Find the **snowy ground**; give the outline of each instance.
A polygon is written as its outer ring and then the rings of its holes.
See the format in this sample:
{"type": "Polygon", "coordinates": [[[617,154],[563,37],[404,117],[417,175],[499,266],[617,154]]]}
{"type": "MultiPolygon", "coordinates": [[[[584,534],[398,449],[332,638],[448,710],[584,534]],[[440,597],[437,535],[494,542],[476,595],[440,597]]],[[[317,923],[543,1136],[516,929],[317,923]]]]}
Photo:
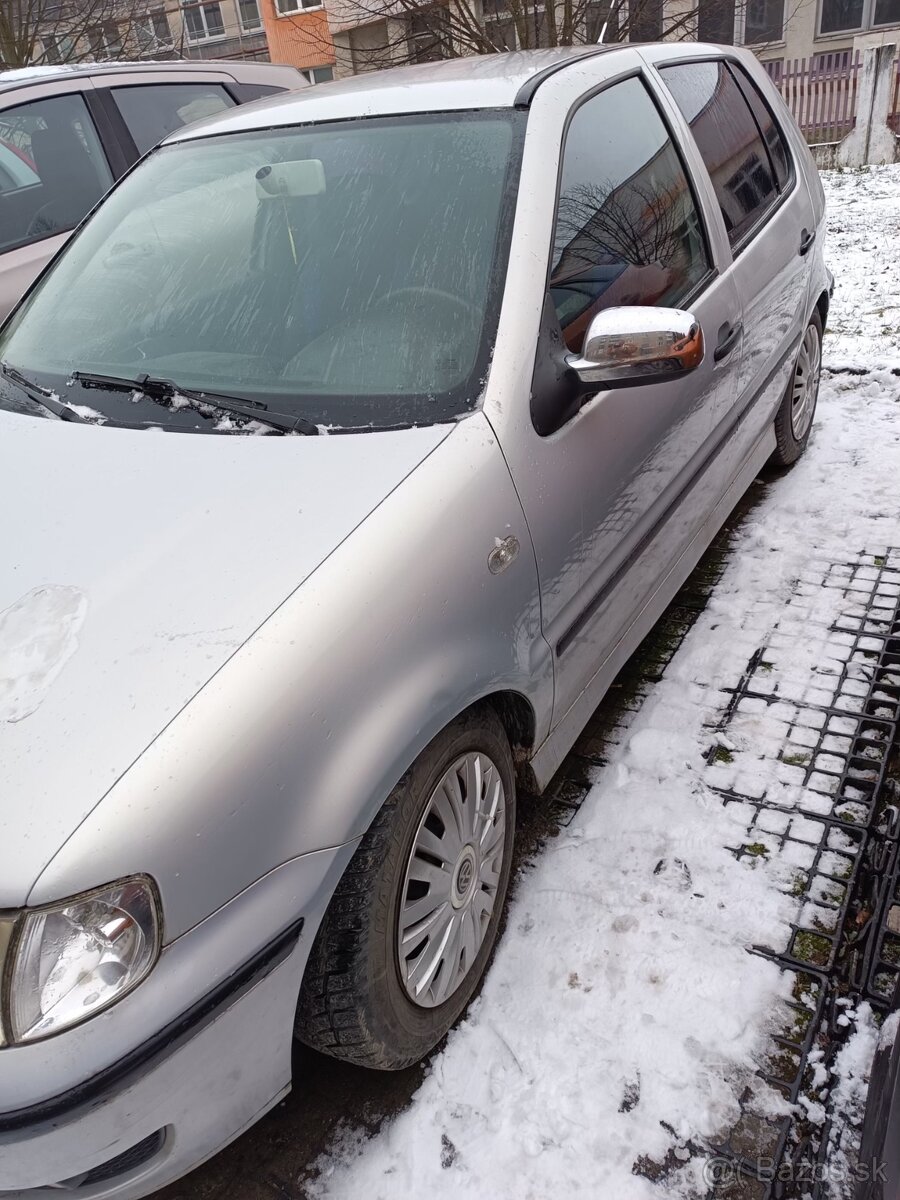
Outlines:
{"type": "MultiPolygon", "coordinates": [[[[900,545],[900,376],[900,309],[900,167],[827,177],[830,229],[827,255],[837,280],[825,366],[865,368],[865,374],[824,374],[814,438],[804,461],[772,485],[741,531],[722,581],[661,680],[635,715],[573,823],[545,848],[516,891],[504,938],[481,996],[439,1057],[409,1108],[372,1139],[349,1132],[322,1165],[315,1191],[334,1200],[479,1197],[540,1200],[555,1194],[637,1200],[662,1195],[697,1198],[709,1190],[702,1147],[726,1135],[741,1115],[737,1099],[749,1084],[759,1113],[784,1111],[785,1101],[755,1077],[785,1021],[792,977],[745,948],[752,943],[784,950],[803,901],[790,895],[790,881],[824,833],[811,815],[821,811],[829,790],[783,759],[786,737],[811,745],[791,701],[828,693],[828,676],[848,655],[830,629],[847,607],[846,588],[821,585],[831,565],[869,554],[882,565],[888,547],[900,545]],[[777,712],[747,706],[733,721],[712,766],[706,759],[725,705],[753,653],[764,643],[773,685],[784,699],[777,712]],[[794,810],[792,840],[780,851],[777,828],[757,830],[753,851],[738,858],[727,848],[746,845],[747,811],[723,802],[716,788],[734,786],[750,796],[777,790],[782,807],[794,810]]],[[[877,1039],[869,1011],[860,1007],[859,1032],[843,1055],[847,1106],[861,1106],[868,1062],[877,1039]]]]}

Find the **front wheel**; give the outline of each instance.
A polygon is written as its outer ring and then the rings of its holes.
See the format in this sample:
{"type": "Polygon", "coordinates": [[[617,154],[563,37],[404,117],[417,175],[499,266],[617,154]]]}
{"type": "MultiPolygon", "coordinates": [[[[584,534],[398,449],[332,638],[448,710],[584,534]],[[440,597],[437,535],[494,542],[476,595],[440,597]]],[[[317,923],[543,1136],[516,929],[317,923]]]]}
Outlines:
{"type": "Polygon", "coordinates": [[[424,1057],[454,1025],[481,981],[497,935],[510,874],[515,818],[515,778],[511,750],[503,726],[492,709],[484,705],[460,716],[428,745],[391,794],[364,837],[344,875],[315,938],[302,987],[296,1029],[298,1037],[313,1048],[350,1062],[382,1069],[400,1069],[424,1057]]]}
{"type": "Polygon", "coordinates": [[[806,449],[816,409],[820,378],[823,327],[819,313],[815,312],[806,329],[790,381],[775,420],[776,449],[771,460],[774,465],[785,467],[794,463],[806,449]]]}

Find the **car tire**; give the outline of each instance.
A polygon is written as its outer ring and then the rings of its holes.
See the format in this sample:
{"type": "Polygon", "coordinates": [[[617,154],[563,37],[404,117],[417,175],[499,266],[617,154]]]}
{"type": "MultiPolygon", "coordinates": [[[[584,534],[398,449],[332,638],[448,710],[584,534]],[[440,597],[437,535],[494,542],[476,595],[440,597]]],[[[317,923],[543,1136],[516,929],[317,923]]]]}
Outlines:
{"type": "Polygon", "coordinates": [[[492,708],[482,704],[461,715],[425,748],[391,793],[362,840],[340,882],[314,940],[301,991],[295,1029],[297,1037],[312,1048],[351,1063],[383,1070],[402,1069],[420,1060],[440,1042],[461,1015],[481,981],[496,940],[510,876],[515,820],[515,774],[511,750],[503,725],[492,708]]]}
{"type": "Polygon", "coordinates": [[[807,326],[787,389],[775,419],[774,427],[777,447],[771,458],[772,465],[783,467],[791,466],[806,449],[812,428],[817,403],[821,366],[823,325],[817,310],[807,326]]]}

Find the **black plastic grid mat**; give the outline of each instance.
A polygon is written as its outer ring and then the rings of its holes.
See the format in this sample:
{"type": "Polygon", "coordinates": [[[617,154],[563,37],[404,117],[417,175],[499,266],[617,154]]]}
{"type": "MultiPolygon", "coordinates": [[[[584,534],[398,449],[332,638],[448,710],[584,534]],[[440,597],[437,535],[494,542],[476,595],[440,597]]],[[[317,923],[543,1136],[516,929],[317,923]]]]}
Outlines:
{"type": "Polygon", "coordinates": [[[784,866],[785,890],[798,900],[785,945],[753,948],[809,984],[799,1006],[795,994],[783,1031],[773,1037],[773,1054],[759,1075],[797,1106],[792,1117],[765,1121],[748,1111],[724,1143],[710,1152],[730,1163],[734,1173],[709,1193],[720,1200],[822,1200],[829,1196],[826,1166],[834,1114],[827,1112],[828,1069],[852,1024],[844,1014],[864,999],[885,1014],[900,990],[900,756],[900,551],[889,547],[851,562],[813,566],[796,584],[794,595],[765,644],[753,655],[715,730],[707,757],[709,786],[719,795],[737,831],[731,850],[738,859],[768,857],[784,866]],[[838,615],[825,626],[816,623],[821,610],[835,607],[831,593],[816,611],[822,588],[836,590],[838,615]],[[803,1114],[825,1102],[826,1120],[811,1121],[803,1114]],[[777,763],[777,770],[754,770],[754,756],[777,763]],[[805,635],[813,652],[798,664],[798,646],[805,635]],[[751,1155],[743,1133],[749,1124],[751,1155]]]}

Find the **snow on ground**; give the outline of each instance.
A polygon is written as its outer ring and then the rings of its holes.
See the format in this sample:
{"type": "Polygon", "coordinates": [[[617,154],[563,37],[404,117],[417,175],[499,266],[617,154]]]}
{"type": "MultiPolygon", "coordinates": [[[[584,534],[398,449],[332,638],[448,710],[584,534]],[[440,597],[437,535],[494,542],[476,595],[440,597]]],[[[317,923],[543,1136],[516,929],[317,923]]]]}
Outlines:
{"type": "MultiPolygon", "coordinates": [[[[438,1057],[409,1109],[372,1139],[350,1132],[322,1165],[317,1194],[337,1200],[480,1197],[541,1200],[554,1194],[640,1200],[662,1194],[695,1198],[707,1192],[702,1159],[687,1149],[724,1134],[739,1116],[738,1097],[766,1056],[767,1036],[783,1027],[789,980],[772,962],[745,951],[750,942],[784,948],[799,903],[783,890],[794,866],[771,855],[738,860],[724,847],[740,843],[740,830],[711,787],[717,773],[703,758],[726,702],[722,689],[736,685],[751,655],[784,618],[778,671],[795,692],[809,686],[843,599],[839,589],[816,587],[824,565],[900,543],[900,379],[887,369],[900,361],[897,322],[900,167],[828,177],[831,234],[826,254],[838,280],[825,365],[865,367],[865,375],[825,375],[810,451],[792,472],[773,483],[738,535],[733,557],[712,598],[659,683],[639,709],[571,826],[546,847],[517,887],[504,937],[481,996],[438,1057]]],[[[751,760],[757,782],[784,783],[784,765],[752,752],[775,732],[763,714],[736,734],[734,771],[751,760]]],[[[783,1102],[755,1082],[756,1107],[774,1113],[783,1102]]],[[[858,1043],[852,1072],[858,1089],[871,1039],[858,1043]]]]}

